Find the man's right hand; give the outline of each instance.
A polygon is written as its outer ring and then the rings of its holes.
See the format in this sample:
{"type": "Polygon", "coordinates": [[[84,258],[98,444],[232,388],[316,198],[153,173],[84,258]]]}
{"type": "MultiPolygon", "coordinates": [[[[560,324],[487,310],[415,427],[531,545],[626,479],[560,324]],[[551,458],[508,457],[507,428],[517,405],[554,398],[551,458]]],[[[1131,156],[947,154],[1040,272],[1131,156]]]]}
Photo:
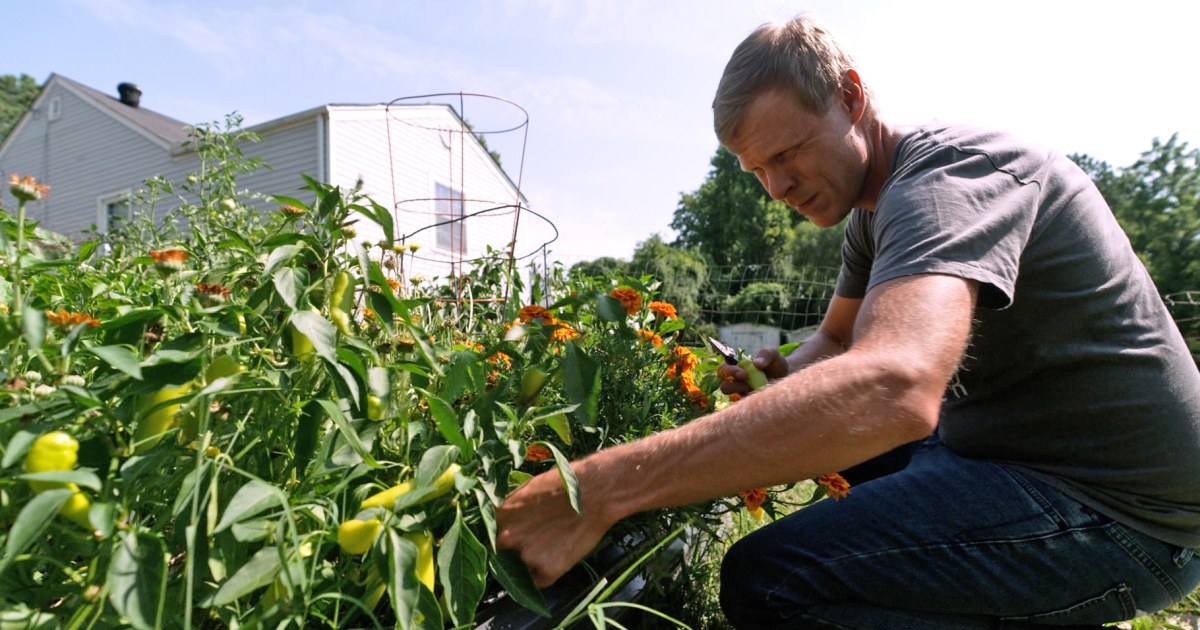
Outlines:
{"type": "MultiPolygon", "coordinates": [[[[720,388],[725,395],[731,394],[748,395],[754,388],[750,385],[748,371],[741,366],[724,363],[718,367],[717,374],[721,377],[722,381],[720,388]]],[[[787,376],[790,370],[787,362],[777,348],[763,348],[751,360],[753,366],[763,372],[769,380],[775,380],[787,376]]]]}

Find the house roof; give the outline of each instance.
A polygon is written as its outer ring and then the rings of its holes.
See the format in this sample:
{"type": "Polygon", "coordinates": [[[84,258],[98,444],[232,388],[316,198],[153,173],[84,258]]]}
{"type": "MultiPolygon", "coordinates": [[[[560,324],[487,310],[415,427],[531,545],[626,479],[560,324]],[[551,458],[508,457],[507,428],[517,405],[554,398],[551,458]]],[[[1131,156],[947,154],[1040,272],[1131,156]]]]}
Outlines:
{"type": "Polygon", "coordinates": [[[46,86],[55,81],[113,114],[114,116],[150,136],[157,139],[173,148],[177,147],[188,138],[188,124],[157,112],[141,107],[134,107],[123,104],[115,97],[57,74],[52,74],[46,86]]]}

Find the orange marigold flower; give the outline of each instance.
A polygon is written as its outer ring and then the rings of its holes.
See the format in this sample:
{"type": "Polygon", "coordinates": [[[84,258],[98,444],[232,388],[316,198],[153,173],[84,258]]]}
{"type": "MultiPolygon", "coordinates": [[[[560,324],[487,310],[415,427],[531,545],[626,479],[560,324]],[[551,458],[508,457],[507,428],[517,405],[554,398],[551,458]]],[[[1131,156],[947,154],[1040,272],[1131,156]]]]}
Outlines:
{"type": "Polygon", "coordinates": [[[540,444],[530,444],[527,448],[525,459],[526,462],[538,462],[550,459],[554,456],[549,448],[540,444]]]}
{"type": "Polygon", "coordinates": [[[198,283],[195,288],[198,298],[204,303],[209,306],[214,306],[226,303],[231,294],[231,290],[219,284],[198,283]]]}
{"type": "Polygon", "coordinates": [[[305,209],[297,206],[284,204],[278,207],[278,211],[283,215],[292,217],[301,216],[307,213],[305,209]]]}
{"type": "Polygon", "coordinates": [[[652,311],[669,319],[678,319],[678,317],[675,306],[667,302],[657,301],[652,301],[647,304],[647,308],[652,311]]]}
{"type": "Polygon", "coordinates": [[[29,175],[22,177],[15,173],[12,174],[9,182],[11,195],[21,201],[36,201],[48,197],[49,186],[44,184],[37,183],[34,177],[29,175]]]}
{"type": "Polygon", "coordinates": [[[486,359],[488,362],[503,368],[504,369],[510,368],[512,364],[511,359],[508,355],[502,352],[496,352],[486,359]]]}
{"type": "Polygon", "coordinates": [[[611,291],[610,296],[620,301],[625,308],[628,315],[632,315],[638,312],[642,307],[642,297],[637,291],[629,287],[621,287],[611,291]]]}
{"type": "Polygon", "coordinates": [[[744,502],[746,509],[752,512],[761,509],[767,498],[767,492],[765,487],[761,487],[738,492],[744,502]]]}
{"type": "Polygon", "coordinates": [[[527,305],[520,310],[518,315],[520,322],[525,323],[532,321],[534,319],[552,319],[552,315],[550,311],[539,305],[527,305]]]}
{"type": "Polygon", "coordinates": [[[65,327],[71,327],[81,324],[85,324],[91,327],[99,326],[100,322],[89,315],[85,313],[71,313],[64,309],[60,309],[57,313],[50,310],[45,311],[46,318],[53,324],[65,327]]]}
{"type": "Polygon", "coordinates": [[[364,318],[369,319],[375,319],[377,315],[375,311],[368,307],[363,307],[362,312],[364,318]]]}
{"type": "Polygon", "coordinates": [[[396,279],[390,278],[385,279],[393,293],[398,293],[402,287],[402,283],[396,279]]]}
{"type": "Polygon", "coordinates": [[[553,342],[563,342],[580,337],[581,335],[579,332],[569,326],[561,324],[551,331],[550,340],[553,342]]]}
{"type": "Polygon", "coordinates": [[[660,336],[652,331],[641,329],[637,331],[642,340],[647,341],[651,343],[655,346],[661,346],[663,341],[660,336]]]}
{"type": "Polygon", "coordinates": [[[674,346],[671,352],[672,360],[666,372],[667,378],[674,378],[682,374],[690,371],[699,364],[699,358],[687,348],[683,346],[674,346]]]}
{"type": "Polygon", "coordinates": [[[728,394],[728,398],[730,403],[734,403],[739,401],[743,399],[743,396],[740,394],[735,392],[735,393],[728,394]]]}
{"type": "Polygon", "coordinates": [[[157,270],[166,274],[178,272],[183,270],[184,264],[190,255],[186,251],[178,249],[171,249],[159,251],[151,250],[149,253],[157,270]]]}
{"type": "Polygon", "coordinates": [[[839,473],[827,473],[819,476],[817,480],[819,484],[827,487],[829,496],[835,500],[838,500],[848,495],[851,487],[848,481],[842,477],[839,473]]]}

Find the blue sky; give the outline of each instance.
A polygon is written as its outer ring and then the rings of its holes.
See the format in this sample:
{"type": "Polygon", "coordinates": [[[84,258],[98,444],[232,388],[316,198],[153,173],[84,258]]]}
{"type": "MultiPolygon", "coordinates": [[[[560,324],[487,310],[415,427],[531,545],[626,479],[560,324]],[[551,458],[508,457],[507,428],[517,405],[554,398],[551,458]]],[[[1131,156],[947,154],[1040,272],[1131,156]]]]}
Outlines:
{"type": "MultiPolygon", "coordinates": [[[[606,255],[628,258],[636,243],[656,232],[671,240],[670,222],[681,193],[695,190],[704,180],[717,145],[711,129],[710,102],[718,78],[732,48],[759,23],[806,12],[827,22],[849,47],[888,120],[898,123],[953,121],[1000,127],[1065,153],[1086,153],[1119,166],[1130,164],[1156,137],[1200,141],[1200,97],[1195,40],[1200,3],[1148,0],[1138,2],[1015,0],[998,3],[921,0],[904,1],[654,0],[305,1],[42,0],[5,6],[7,28],[0,38],[0,74],[29,74],[41,82],[53,71],[106,92],[125,80],[140,85],[143,106],[190,123],[215,121],[236,110],[251,125],[327,103],[383,103],[403,97],[446,92],[484,93],[511,100],[530,113],[521,186],[533,209],[552,218],[562,235],[552,250],[566,263],[606,255]]],[[[489,137],[513,177],[521,154],[520,136],[489,137]]],[[[509,126],[505,111],[483,108],[466,114],[477,127],[509,126]]]]}

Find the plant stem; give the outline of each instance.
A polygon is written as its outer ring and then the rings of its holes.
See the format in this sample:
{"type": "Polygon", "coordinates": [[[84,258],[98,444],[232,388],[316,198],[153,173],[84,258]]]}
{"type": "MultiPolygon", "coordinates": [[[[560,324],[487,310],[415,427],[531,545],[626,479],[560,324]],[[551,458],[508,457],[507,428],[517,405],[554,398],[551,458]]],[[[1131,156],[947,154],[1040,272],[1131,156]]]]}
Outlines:
{"type": "Polygon", "coordinates": [[[21,265],[24,246],[24,235],[25,209],[26,203],[23,199],[18,201],[17,218],[17,240],[12,262],[12,274],[11,283],[13,287],[13,299],[10,312],[19,317],[22,313],[22,293],[21,288],[22,274],[21,265]]]}

